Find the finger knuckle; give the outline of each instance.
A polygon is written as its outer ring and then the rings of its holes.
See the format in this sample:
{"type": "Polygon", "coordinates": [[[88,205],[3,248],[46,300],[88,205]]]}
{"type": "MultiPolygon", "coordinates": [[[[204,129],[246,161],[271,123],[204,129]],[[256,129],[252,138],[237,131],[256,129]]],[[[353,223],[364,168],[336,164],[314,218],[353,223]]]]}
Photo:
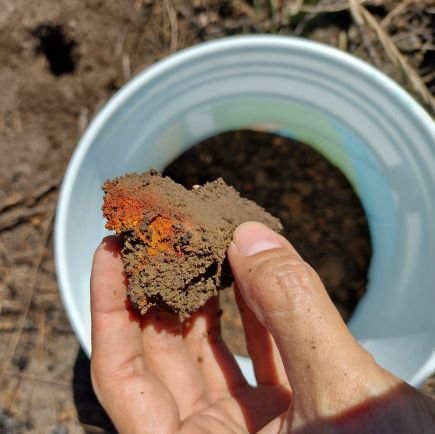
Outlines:
{"type": "Polygon", "coordinates": [[[305,262],[301,259],[290,254],[277,258],[271,258],[260,263],[251,271],[251,289],[258,295],[263,295],[262,300],[266,294],[273,296],[267,298],[272,304],[264,307],[273,310],[279,310],[288,306],[290,299],[294,301],[296,297],[301,297],[316,286],[314,283],[316,274],[312,268],[305,262]]]}

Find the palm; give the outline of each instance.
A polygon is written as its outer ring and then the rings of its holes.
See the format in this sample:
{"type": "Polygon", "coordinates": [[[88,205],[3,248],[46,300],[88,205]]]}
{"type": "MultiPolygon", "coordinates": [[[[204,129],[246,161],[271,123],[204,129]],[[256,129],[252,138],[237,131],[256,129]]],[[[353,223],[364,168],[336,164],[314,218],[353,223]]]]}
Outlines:
{"type": "Polygon", "coordinates": [[[252,313],[244,306],[242,315],[245,323],[248,345],[252,350],[259,387],[252,387],[246,383],[232,355],[220,338],[220,323],[217,300],[211,300],[202,311],[183,324],[169,315],[151,311],[139,322],[126,307],[124,281],[117,240],[109,238],[96,255],[91,283],[92,287],[93,355],[92,364],[93,380],[97,394],[122,433],[172,432],[191,433],[206,431],[219,433],[257,431],[272,422],[271,428],[288,409],[290,392],[280,359],[270,337],[252,317],[252,313]],[[113,401],[110,396],[118,396],[113,401]]]}
{"type": "Polygon", "coordinates": [[[288,406],[288,395],[280,388],[276,386],[260,386],[256,388],[246,386],[235,392],[233,397],[229,395],[210,404],[202,410],[193,413],[187,417],[183,424],[181,431],[183,433],[195,433],[195,429],[200,433],[206,432],[206,428],[209,432],[223,433],[246,432],[256,432],[272,422],[273,427],[269,425],[271,432],[277,432],[276,428],[273,429],[275,421],[281,424],[280,415],[288,406]]]}
{"type": "MultiPolygon", "coordinates": [[[[213,397],[189,406],[183,406],[183,422],[179,427],[179,432],[189,434],[209,432],[221,433],[256,432],[271,422],[269,426],[271,432],[277,432],[275,422],[281,425],[280,413],[284,412],[288,406],[288,396],[284,390],[277,386],[261,386],[254,388],[247,386],[241,386],[238,390],[232,391],[233,397],[229,392],[225,397],[222,392],[220,397],[213,397]]],[[[172,433],[179,417],[175,398],[172,394],[168,394],[168,389],[164,385],[160,390],[156,389],[153,398],[161,394],[162,401],[165,401],[165,405],[156,410],[152,417],[154,421],[145,427],[143,423],[141,433],[152,432],[164,432],[162,423],[167,423],[168,431],[172,433]],[[168,408],[173,408],[173,412],[168,412],[168,408]]],[[[130,381],[126,381],[123,386],[127,402],[134,402],[138,409],[143,409],[142,418],[149,417],[150,407],[149,396],[144,395],[138,400],[131,391],[132,384],[143,385],[145,380],[139,376],[132,377],[130,381]]],[[[114,420],[118,427],[122,427],[122,432],[133,432],[127,423],[127,417],[120,420],[114,420]]],[[[186,393],[185,400],[194,403],[195,396],[186,393]]],[[[122,393],[118,385],[118,395],[122,393]]],[[[131,413],[131,406],[127,411],[131,413]]],[[[158,399],[161,405],[160,396],[158,399]]],[[[264,432],[269,432],[266,428],[264,432]]]]}

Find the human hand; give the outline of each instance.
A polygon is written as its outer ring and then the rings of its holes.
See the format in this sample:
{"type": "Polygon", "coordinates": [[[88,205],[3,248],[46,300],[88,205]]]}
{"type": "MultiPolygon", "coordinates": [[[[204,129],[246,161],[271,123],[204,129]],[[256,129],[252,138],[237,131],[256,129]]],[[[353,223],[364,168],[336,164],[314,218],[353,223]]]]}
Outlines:
{"type": "Polygon", "coordinates": [[[288,241],[258,223],[246,223],[236,230],[228,254],[236,282],[236,294],[247,339],[248,351],[253,361],[258,387],[252,387],[246,383],[233,357],[221,339],[219,307],[215,298],[183,324],[169,315],[154,311],[148,313],[140,323],[134,321],[125,303],[125,280],[119,252],[120,247],[115,237],[106,238],[95,254],[91,282],[92,330],[92,354],[91,373],[96,394],[120,433],[238,433],[245,432],[311,434],[317,433],[370,434],[435,433],[435,407],[434,402],[377,365],[374,360],[351,335],[328,296],[318,276],[300,257],[288,241]]]}

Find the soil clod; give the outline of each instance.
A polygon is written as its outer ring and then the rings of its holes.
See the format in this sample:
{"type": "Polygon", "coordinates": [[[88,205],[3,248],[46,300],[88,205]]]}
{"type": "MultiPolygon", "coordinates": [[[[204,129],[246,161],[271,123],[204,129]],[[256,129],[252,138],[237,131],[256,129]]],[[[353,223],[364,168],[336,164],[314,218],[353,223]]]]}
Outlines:
{"type": "Polygon", "coordinates": [[[103,187],[105,194],[103,212],[107,220],[106,227],[121,235],[123,242],[122,257],[128,280],[128,298],[136,309],[144,314],[153,306],[178,314],[182,320],[202,306],[231,280],[229,268],[225,261],[226,251],[235,228],[243,222],[253,220],[262,222],[275,230],[282,230],[280,221],[253,202],[241,197],[238,192],[220,179],[189,190],[154,171],[150,171],[141,175],[131,174],[106,182],[103,187]]]}

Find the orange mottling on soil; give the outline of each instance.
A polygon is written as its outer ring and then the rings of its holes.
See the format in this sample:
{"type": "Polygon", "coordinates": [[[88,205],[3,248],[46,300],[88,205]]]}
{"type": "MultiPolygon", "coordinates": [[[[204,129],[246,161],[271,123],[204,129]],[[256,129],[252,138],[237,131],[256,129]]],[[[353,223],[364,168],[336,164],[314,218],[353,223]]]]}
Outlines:
{"type": "MultiPolygon", "coordinates": [[[[175,254],[180,257],[182,253],[176,246],[177,230],[174,228],[186,219],[176,214],[163,199],[149,189],[123,184],[116,181],[107,183],[107,188],[103,206],[103,213],[107,219],[106,228],[120,234],[125,231],[131,231],[147,245],[147,255],[154,256],[161,254],[175,254]],[[146,215],[148,218],[144,222],[146,215]]],[[[147,258],[136,258],[141,260],[137,264],[144,264],[147,258]]],[[[186,223],[188,228],[194,225],[186,223]]],[[[137,265],[140,270],[141,265],[137,265]]]]}
{"type": "Polygon", "coordinates": [[[166,217],[162,216],[158,216],[149,224],[148,228],[151,234],[151,239],[148,243],[148,254],[153,255],[157,255],[157,254],[174,252],[174,246],[173,239],[175,234],[174,227],[175,221],[171,218],[166,217]]]}
{"type": "Polygon", "coordinates": [[[110,185],[110,193],[106,194],[103,207],[103,212],[107,219],[106,228],[114,231],[119,234],[127,230],[133,230],[139,238],[144,239],[144,235],[141,229],[142,222],[146,211],[151,209],[155,209],[156,205],[159,201],[157,196],[150,193],[144,194],[144,192],[138,189],[133,191],[117,184],[110,185]]]}

